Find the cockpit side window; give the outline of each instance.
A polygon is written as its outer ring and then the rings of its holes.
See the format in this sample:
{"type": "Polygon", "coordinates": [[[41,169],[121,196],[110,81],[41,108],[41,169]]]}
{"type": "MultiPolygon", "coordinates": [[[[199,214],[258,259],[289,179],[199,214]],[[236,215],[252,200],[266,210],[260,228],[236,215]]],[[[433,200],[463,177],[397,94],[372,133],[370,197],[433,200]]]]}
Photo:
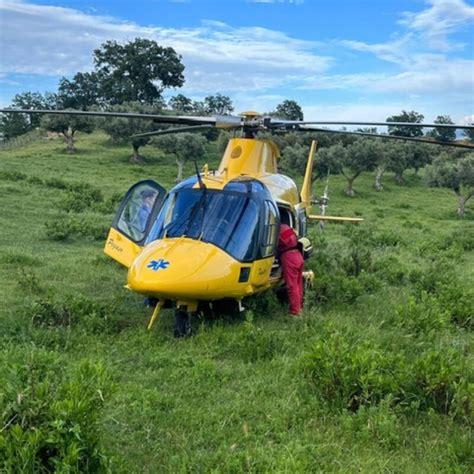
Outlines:
{"type": "Polygon", "coordinates": [[[129,236],[136,242],[141,241],[145,236],[148,225],[154,205],[159,196],[159,192],[154,188],[145,182],[136,186],[132,191],[119,216],[116,224],[118,229],[124,234],[129,236]]]}
{"type": "Polygon", "coordinates": [[[278,211],[276,207],[273,202],[269,201],[265,201],[265,216],[263,237],[262,241],[261,250],[262,257],[265,258],[274,255],[277,242],[278,239],[279,225],[280,224],[278,211]]]}

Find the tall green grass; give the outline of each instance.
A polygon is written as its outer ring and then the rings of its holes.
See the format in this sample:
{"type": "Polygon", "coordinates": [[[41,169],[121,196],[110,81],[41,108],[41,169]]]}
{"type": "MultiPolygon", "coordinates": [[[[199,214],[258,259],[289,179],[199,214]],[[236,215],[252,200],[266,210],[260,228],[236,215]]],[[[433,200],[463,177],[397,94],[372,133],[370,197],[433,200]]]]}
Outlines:
{"type": "MultiPolygon", "coordinates": [[[[0,153],[0,470],[8,472],[355,472],[473,472],[473,362],[474,212],[468,210],[465,220],[457,219],[455,198],[448,191],[425,188],[420,177],[407,175],[407,186],[398,186],[388,174],[384,192],[373,191],[373,177],[368,174],[358,179],[355,199],[344,197],[344,180],[334,176],[330,182],[330,215],[362,215],[366,221],[357,227],[327,224],[323,234],[316,225],[310,230],[316,253],[306,264],[316,272],[315,287],[307,291],[303,317],[295,321],[270,293],[245,302],[246,315],[196,319],[194,336],[180,341],[172,337],[173,312],[166,309],[151,332],[144,330],[150,314],[141,297],[123,289],[126,270],[102,255],[103,239],[121,195],[137,180],[150,178],[172,188],[176,172],[174,162],[149,146],[143,150],[147,165],[129,165],[129,148],[110,145],[104,135],[79,136],[77,156],[69,156],[60,141],[44,141],[0,153]]],[[[219,159],[212,144],[207,161],[215,168],[219,159]]],[[[188,164],[187,172],[192,175],[194,164],[188,164]]]]}

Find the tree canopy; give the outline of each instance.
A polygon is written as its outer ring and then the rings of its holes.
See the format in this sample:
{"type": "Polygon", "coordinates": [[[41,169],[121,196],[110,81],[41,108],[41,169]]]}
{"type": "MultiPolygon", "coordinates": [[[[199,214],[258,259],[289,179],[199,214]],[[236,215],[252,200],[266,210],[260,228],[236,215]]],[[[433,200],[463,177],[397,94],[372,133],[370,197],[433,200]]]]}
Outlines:
{"type": "Polygon", "coordinates": [[[275,110],[272,114],[276,117],[287,120],[304,120],[304,116],[301,108],[297,102],[293,100],[285,100],[277,106],[275,110]]]}
{"type": "Polygon", "coordinates": [[[67,149],[68,153],[75,153],[76,149],[74,141],[74,136],[77,131],[81,131],[85,133],[91,133],[94,129],[94,120],[88,117],[84,117],[71,115],[46,115],[41,118],[41,126],[47,130],[58,133],[62,135],[67,144],[67,149]]]}
{"type": "MultiPolygon", "coordinates": [[[[453,142],[456,138],[456,132],[454,129],[442,127],[435,127],[428,135],[432,137],[436,140],[446,142],[453,142]]],[[[439,124],[454,124],[454,123],[449,115],[439,115],[434,121],[434,123],[439,124]]]]}
{"type": "Polygon", "coordinates": [[[92,106],[102,105],[104,102],[101,92],[98,74],[94,72],[89,73],[87,72],[84,73],[78,72],[71,81],[64,77],[60,81],[58,89],[58,98],[61,108],[69,108],[81,110],[85,110],[92,106]]]}
{"type": "Polygon", "coordinates": [[[94,51],[95,73],[100,85],[101,95],[108,104],[121,104],[125,102],[139,102],[145,104],[152,104],[161,103],[163,90],[172,87],[181,87],[184,83],[184,66],[181,62],[181,58],[173,48],[159,46],[155,41],[141,38],[137,38],[123,45],[113,41],[107,41],[94,51]]]}
{"type": "MultiPolygon", "coordinates": [[[[136,118],[135,119],[116,117],[102,120],[101,127],[110,137],[113,143],[131,143],[133,150],[133,154],[131,158],[131,162],[141,162],[142,158],[139,153],[139,148],[145,145],[149,142],[149,138],[145,137],[129,138],[133,135],[153,131],[159,128],[153,121],[136,118]]],[[[148,105],[144,105],[138,102],[129,102],[123,104],[110,107],[107,111],[114,112],[156,113],[160,113],[161,109],[148,105]]]]}
{"type": "Polygon", "coordinates": [[[207,114],[224,115],[228,115],[235,111],[230,97],[217,93],[218,94],[208,96],[204,98],[203,104],[204,112],[207,114]]]}
{"type": "Polygon", "coordinates": [[[427,170],[427,181],[430,186],[450,188],[455,193],[459,200],[458,207],[458,213],[462,218],[465,213],[465,206],[467,202],[474,194],[474,154],[465,155],[460,158],[451,156],[447,152],[443,152],[439,156],[427,170]]]}
{"type": "MultiPolygon", "coordinates": [[[[388,134],[393,135],[408,137],[418,137],[423,136],[423,129],[420,127],[396,126],[388,126],[388,134]]],[[[401,114],[387,117],[386,122],[402,122],[421,123],[425,116],[414,111],[409,112],[402,110],[401,114]]]]}
{"type": "Polygon", "coordinates": [[[166,153],[171,154],[175,156],[178,169],[176,182],[180,182],[183,178],[183,171],[184,163],[189,160],[198,160],[205,156],[205,146],[206,140],[202,135],[195,133],[189,133],[185,132],[174,135],[166,135],[154,137],[152,142],[166,153]]]}

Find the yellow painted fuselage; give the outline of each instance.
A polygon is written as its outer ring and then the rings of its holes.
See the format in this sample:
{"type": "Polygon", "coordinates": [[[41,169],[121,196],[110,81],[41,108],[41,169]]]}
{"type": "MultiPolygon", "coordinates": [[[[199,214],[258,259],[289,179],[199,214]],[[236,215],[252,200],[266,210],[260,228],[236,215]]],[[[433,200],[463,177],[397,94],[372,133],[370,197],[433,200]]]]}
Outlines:
{"type": "MultiPolygon", "coordinates": [[[[163,237],[141,246],[136,244],[116,229],[111,228],[105,248],[107,254],[129,268],[126,287],[136,292],[163,300],[175,301],[191,310],[195,309],[198,301],[211,301],[227,298],[239,299],[267,289],[279,283],[281,277],[278,272],[272,273],[275,245],[271,254],[251,261],[240,261],[216,245],[194,238],[184,236],[174,237],[163,237]]],[[[217,171],[213,172],[205,171],[193,186],[194,190],[204,186],[208,191],[221,192],[231,182],[248,179],[258,180],[269,192],[269,199],[276,205],[283,205],[295,212],[308,207],[308,203],[301,201],[297,188],[293,180],[278,173],[277,162],[279,151],[275,144],[270,141],[243,138],[230,140],[217,171]]]]}

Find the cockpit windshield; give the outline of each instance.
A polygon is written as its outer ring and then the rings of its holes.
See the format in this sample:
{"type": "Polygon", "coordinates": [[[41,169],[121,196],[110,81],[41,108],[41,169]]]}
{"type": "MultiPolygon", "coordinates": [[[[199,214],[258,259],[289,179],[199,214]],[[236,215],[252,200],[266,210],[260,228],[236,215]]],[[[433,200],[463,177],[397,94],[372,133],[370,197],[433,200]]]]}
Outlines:
{"type": "Polygon", "coordinates": [[[149,235],[146,243],[166,237],[171,238],[185,236],[189,238],[211,243],[221,248],[240,261],[252,260],[256,249],[259,217],[259,206],[247,194],[229,191],[219,191],[203,189],[188,189],[178,190],[170,194],[165,202],[149,235]]]}

